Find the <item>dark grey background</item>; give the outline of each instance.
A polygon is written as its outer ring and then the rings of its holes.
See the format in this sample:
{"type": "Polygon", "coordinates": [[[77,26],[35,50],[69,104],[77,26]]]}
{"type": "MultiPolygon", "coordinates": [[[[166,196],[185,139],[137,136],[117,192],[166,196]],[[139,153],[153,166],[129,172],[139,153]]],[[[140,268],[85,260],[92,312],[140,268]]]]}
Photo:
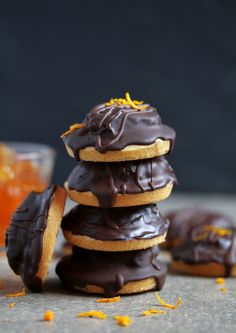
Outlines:
{"type": "Polygon", "coordinates": [[[84,114],[94,105],[113,97],[122,97],[125,91],[129,90],[133,98],[142,99],[156,105],[165,123],[174,127],[177,132],[176,148],[170,160],[177,173],[180,184],[179,189],[201,191],[236,191],[236,156],[235,151],[236,103],[236,1],[204,1],[170,1],[166,0],[160,1],[114,1],[110,0],[90,1],[16,1],[0,1],[0,140],[15,140],[44,142],[55,147],[59,151],[54,180],[61,184],[75,162],[67,156],[59,137],[60,133],[73,123],[82,121],[84,114]]]}

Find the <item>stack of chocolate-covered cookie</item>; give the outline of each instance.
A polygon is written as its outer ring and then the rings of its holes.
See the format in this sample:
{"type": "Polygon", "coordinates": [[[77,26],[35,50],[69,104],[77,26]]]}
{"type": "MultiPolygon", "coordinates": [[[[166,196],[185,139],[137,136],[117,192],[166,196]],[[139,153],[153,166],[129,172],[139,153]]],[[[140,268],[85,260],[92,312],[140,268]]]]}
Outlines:
{"type": "Polygon", "coordinates": [[[72,125],[69,130],[62,135],[68,153],[78,161],[77,165],[72,172],[65,183],[65,187],[70,198],[79,204],[75,207],[63,218],[62,227],[65,237],[69,243],[73,244],[73,253],[61,260],[57,266],[56,270],[64,286],[68,288],[94,293],[103,293],[108,296],[126,293],[134,293],[153,289],[160,290],[165,280],[166,268],[157,258],[159,252],[158,244],[164,242],[168,227],[168,222],[160,213],[155,202],[168,198],[177,179],[172,169],[163,155],[171,151],[174,145],[175,133],[173,129],[162,124],[160,116],[156,109],[149,105],[135,100],[131,100],[128,93],[125,99],[112,99],[108,102],[94,107],[85,118],[84,123],[72,125]]]}

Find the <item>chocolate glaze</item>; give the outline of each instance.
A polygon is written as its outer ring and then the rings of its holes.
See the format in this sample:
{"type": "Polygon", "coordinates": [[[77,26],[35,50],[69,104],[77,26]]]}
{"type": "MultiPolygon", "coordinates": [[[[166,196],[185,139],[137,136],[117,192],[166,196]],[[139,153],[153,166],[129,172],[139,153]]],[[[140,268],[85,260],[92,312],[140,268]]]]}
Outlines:
{"type": "Polygon", "coordinates": [[[166,215],[166,218],[169,220],[170,224],[168,231],[167,238],[167,242],[171,248],[173,241],[178,240],[179,244],[186,240],[190,236],[192,229],[198,226],[205,225],[213,225],[217,227],[224,228],[232,228],[234,224],[232,220],[227,216],[223,215],[219,213],[210,211],[206,209],[196,207],[192,207],[188,208],[174,211],[166,215]]]}
{"type": "Polygon", "coordinates": [[[236,264],[236,229],[231,227],[231,234],[223,236],[221,236],[213,232],[209,232],[207,237],[203,239],[196,240],[196,236],[201,235],[201,233],[204,233],[203,225],[193,228],[191,231],[190,237],[184,241],[181,245],[177,247],[172,249],[172,255],[174,260],[180,260],[188,264],[192,264],[209,263],[213,262],[225,265],[226,269],[225,276],[230,276],[232,267],[236,264]]]}
{"type": "Polygon", "coordinates": [[[171,128],[162,124],[161,118],[156,109],[149,105],[144,109],[140,110],[136,110],[127,105],[121,105],[115,104],[108,106],[101,104],[93,108],[86,117],[84,121],[85,125],[83,128],[77,129],[65,136],[63,138],[64,143],[71,148],[74,154],[75,158],[79,160],[79,150],[88,147],[94,147],[98,152],[103,153],[110,151],[115,151],[120,150],[130,145],[149,145],[153,143],[158,139],[169,140],[171,141],[171,147],[173,147],[175,139],[175,131],[171,128]]]}
{"type": "Polygon", "coordinates": [[[165,234],[168,228],[168,223],[164,217],[160,213],[156,204],[140,206],[104,209],[97,207],[79,205],[75,207],[66,215],[64,217],[62,221],[62,229],[71,231],[75,235],[86,235],[98,240],[108,240],[113,241],[120,240],[147,239],[153,238],[165,234]]]}
{"type": "Polygon", "coordinates": [[[156,258],[159,252],[158,247],[155,247],[144,250],[121,252],[104,252],[82,249],[74,246],[73,251],[73,255],[63,258],[58,264],[56,268],[56,272],[60,278],[63,284],[66,288],[73,289],[83,288],[87,285],[95,285],[101,287],[105,290],[105,295],[110,297],[115,296],[124,285],[132,281],[137,281],[153,277],[156,279],[156,290],[160,290],[164,284],[166,273],[166,266],[158,261],[156,258]]]}
{"type": "Polygon", "coordinates": [[[141,193],[156,190],[164,187],[170,183],[176,185],[177,181],[173,170],[164,157],[158,157],[158,158],[116,163],[99,163],[80,161],[78,165],[74,168],[67,181],[69,189],[78,191],[80,192],[91,191],[97,198],[101,207],[106,208],[112,207],[115,200],[116,194],[130,194],[141,193]]]}
{"type": "Polygon", "coordinates": [[[56,185],[51,185],[43,193],[31,192],[15,212],[8,230],[6,234],[6,252],[9,264],[13,271],[18,275],[20,275],[25,285],[32,291],[42,291],[42,282],[40,278],[36,277],[42,255],[42,250],[43,235],[47,225],[48,212],[49,210],[52,198],[56,189],[56,185]]]}

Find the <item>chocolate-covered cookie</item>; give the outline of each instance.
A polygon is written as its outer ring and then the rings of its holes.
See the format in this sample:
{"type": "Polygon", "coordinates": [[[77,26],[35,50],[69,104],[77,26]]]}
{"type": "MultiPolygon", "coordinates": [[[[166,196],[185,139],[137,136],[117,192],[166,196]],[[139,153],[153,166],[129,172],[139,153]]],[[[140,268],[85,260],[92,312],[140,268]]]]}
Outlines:
{"type": "Polygon", "coordinates": [[[73,208],[62,220],[62,228],[66,239],[71,243],[77,246],[89,249],[104,251],[126,251],[142,249],[154,246],[164,241],[168,227],[168,222],[160,213],[158,207],[154,203],[149,205],[130,207],[104,209],[95,207],[79,205],[73,208]]]}
{"type": "Polygon", "coordinates": [[[72,200],[84,205],[99,206],[105,208],[112,207],[118,207],[142,205],[165,199],[170,195],[173,186],[177,181],[173,170],[164,157],[150,159],[124,162],[108,163],[97,163],[80,161],[78,165],[73,170],[65,184],[68,194],[72,200]]]}
{"type": "Polygon", "coordinates": [[[56,236],[60,226],[65,204],[66,194],[64,189],[56,185],[52,185],[42,192],[31,192],[13,215],[12,220],[6,234],[6,252],[9,264],[13,271],[18,275],[20,275],[26,287],[33,291],[41,291],[43,287],[43,283],[47,275],[49,265],[51,261],[55,245],[56,236]]]}
{"type": "Polygon", "coordinates": [[[154,289],[159,291],[164,284],[166,273],[166,266],[158,261],[156,258],[158,254],[158,246],[144,250],[123,252],[106,252],[82,249],[74,246],[73,251],[73,255],[63,258],[58,264],[56,268],[56,272],[60,278],[64,286],[69,289],[75,290],[79,290],[90,293],[101,293],[111,297],[120,294],[129,294],[141,292],[154,289]]]}

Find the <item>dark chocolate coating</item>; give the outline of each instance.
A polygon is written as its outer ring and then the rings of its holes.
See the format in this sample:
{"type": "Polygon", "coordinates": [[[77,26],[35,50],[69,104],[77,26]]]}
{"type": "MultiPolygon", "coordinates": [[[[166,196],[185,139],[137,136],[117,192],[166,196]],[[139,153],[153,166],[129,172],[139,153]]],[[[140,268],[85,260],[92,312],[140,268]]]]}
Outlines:
{"type": "Polygon", "coordinates": [[[167,236],[167,241],[171,247],[171,242],[177,240],[181,243],[190,237],[192,229],[198,226],[205,225],[213,225],[217,227],[224,228],[232,228],[234,225],[233,221],[227,216],[223,215],[219,213],[213,212],[203,208],[193,207],[189,207],[191,208],[182,209],[174,211],[166,215],[166,217],[170,223],[167,236]]]}
{"type": "Polygon", "coordinates": [[[41,193],[35,192],[31,192],[15,212],[12,218],[12,220],[6,234],[6,253],[10,267],[18,275],[20,275],[25,285],[32,291],[42,291],[42,282],[40,278],[36,277],[43,251],[42,245],[44,232],[47,226],[48,213],[53,195],[56,189],[56,185],[51,185],[41,193]]]}
{"type": "Polygon", "coordinates": [[[172,249],[172,255],[174,260],[179,260],[184,262],[188,264],[215,263],[225,265],[226,269],[226,276],[230,276],[231,272],[232,266],[236,264],[236,228],[228,229],[231,230],[231,234],[221,236],[213,232],[208,232],[208,236],[204,239],[196,240],[196,236],[201,235],[201,233],[204,233],[204,225],[201,225],[192,229],[190,237],[184,241],[181,245],[177,247],[172,249]]]}
{"type": "Polygon", "coordinates": [[[78,165],[74,168],[67,181],[69,189],[81,192],[91,191],[97,198],[101,207],[106,208],[112,207],[116,194],[133,194],[151,191],[163,188],[168,184],[176,184],[177,181],[173,170],[164,157],[159,157],[157,158],[125,162],[107,163],[97,163],[80,161],[78,165]]]}
{"type": "Polygon", "coordinates": [[[116,151],[121,150],[127,146],[132,145],[149,145],[155,142],[157,139],[170,140],[172,148],[175,140],[175,131],[170,127],[163,125],[159,114],[156,109],[149,105],[144,109],[140,110],[136,110],[127,105],[121,105],[115,104],[108,106],[101,104],[96,106],[89,112],[84,121],[85,125],[83,128],[77,129],[65,136],[63,138],[64,143],[71,148],[74,154],[75,158],[79,160],[79,150],[88,147],[94,147],[98,152],[103,153],[110,151],[116,151]]]}
{"type": "Polygon", "coordinates": [[[56,272],[60,278],[64,286],[69,289],[76,289],[85,287],[87,285],[95,285],[104,289],[106,296],[111,297],[115,296],[124,285],[132,281],[137,281],[149,278],[154,277],[156,281],[156,290],[160,290],[164,284],[166,273],[166,266],[158,261],[156,258],[159,252],[158,247],[155,247],[143,250],[123,252],[104,252],[82,249],[74,246],[73,251],[73,255],[63,258],[58,264],[56,268],[56,272]]]}
{"type": "Polygon", "coordinates": [[[137,239],[150,239],[162,235],[167,232],[168,226],[168,222],[160,213],[158,207],[154,204],[140,206],[104,209],[97,207],[79,205],[75,207],[66,215],[64,217],[62,221],[62,229],[70,231],[75,235],[85,235],[97,240],[107,240],[111,241],[122,240],[127,241],[137,239]]]}

